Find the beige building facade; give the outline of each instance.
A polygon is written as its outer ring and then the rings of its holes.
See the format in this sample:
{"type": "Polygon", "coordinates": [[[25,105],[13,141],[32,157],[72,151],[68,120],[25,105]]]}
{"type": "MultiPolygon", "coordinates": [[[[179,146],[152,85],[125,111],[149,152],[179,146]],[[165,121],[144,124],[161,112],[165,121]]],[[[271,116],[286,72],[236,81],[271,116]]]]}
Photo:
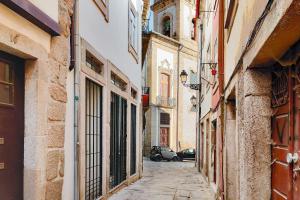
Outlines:
{"type": "MultiPolygon", "coordinates": [[[[297,128],[292,125],[294,114],[282,108],[287,105],[294,107],[297,102],[293,93],[277,93],[278,90],[284,91],[293,86],[277,85],[283,81],[287,84],[290,79],[284,80],[284,73],[282,67],[289,67],[289,70],[296,70],[299,66],[299,53],[297,49],[300,33],[298,23],[300,14],[294,14],[299,11],[299,1],[278,1],[254,1],[250,2],[238,1],[234,4],[229,0],[225,6],[225,33],[224,37],[225,59],[224,88],[225,108],[225,134],[224,171],[225,192],[227,199],[276,199],[280,198],[295,199],[299,197],[297,190],[299,183],[296,178],[293,182],[289,182],[290,178],[284,179],[284,173],[289,173],[290,167],[296,168],[298,163],[290,163],[286,161],[288,153],[297,154],[298,145],[294,143],[296,139],[291,139],[288,144],[283,140],[277,138],[277,134],[282,134],[286,137],[292,138],[297,128]],[[282,122],[286,112],[290,117],[284,129],[282,122]],[[280,101],[286,95],[290,96],[288,100],[280,101]],[[285,63],[286,57],[294,62],[285,63]],[[289,51],[298,52],[289,56],[289,51]],[[287,190],[282,185],[287,185],[291,189],[287,190]],[[279,133],[276,127],[280,127],[279,133]]],[[[298,124],[297,119],[293,123],[298,124]]]]}
{"type": "Polygon", "coordinates": [[[61,199],[64,180],[64,146],[65,114],[67,98],[66,89],[66,81],[69,65],[69,55],[70,17],[73,11],[73,1],[24,1],[18,1],[9,0],[0,2],[0,89],[0,187],[1,199],[61,199]]]}
{"type": "Polygon", "coordinates": [[[150,89],[149,102],[149,106],[146,110],[145,114],[146,118],[146,124],[144,144],[144,153],[148,155],[152,146],[168,146],[174,150],[181,150],[187,148],[195,148],[196,126],[196,109],[190,104],[190,98],[197,92],[183,86],[179,79],[180,72],[184,70],[192,74],[196,74],[198,61],[198,44],[195,38],[193,20],[195,16],[195,1],[188,1],[177,0],[175,1],[155,1],[151,8],[153,12],[153,31],[145,33],[144,37],[148,47],[146,53],[143,71],[144,81],[144,86],[150,89]]]}
{"type": "MultiPolygon", "coordinates": [[[[297,158],[299,151],[298,134],[299,128],[298,107],[299,97],[298,93],[299,49],[300,32],[298,23],[299,19],[300,2],[296,0],[284,1],[276,0],[254,1],[236,1],[226,0],[224,6],[224,13],[218,12],[224,16],[224,23],[218,26],[225,31],[221,49],[224,44],[224,73],[220,73],[224,78],[224,85],[221,94],[224,101],[221,105],[223,111],[222,119],[224,124],[216,134],[221,134],[221,141],[217,141],[217,148],[221,143],[222,155],[217,154],[217,160],[222,168],[217,167],[217,175],[220,169],[219,178],[217,195],[219,199],[286,199],[291,200],[299,198],[299,176],[298,172],[299,162],[297,158]]],[[[202,143],[213,143],[211,138],[203,137],[202,143]]],[[[206,153],[204,149],[199,157],[204,159],[203,165],[205,166],[206,153]]],[[[204,5],[215,5],[215,1],[204,1],[204,5]]],[[[207,131],[204,124],[207,119],[203,116],[203,126],[201,131],[207,131]]],[[[203,14],[203,19],[208,21],[208,15],[203,14]]],[[[210,35],[209,30],[204,30],[204,35],[210,35]]],[[[206,174],[206,167],[202,172],[206,174]]],[[[209,11],[208,6],[204,10],[209,11]]]]}
{"type": "Polygon", "coordinates": [[[44,199],[54,200],[63,199],[108,199],[110,195],[140,178],[142,173],[142,141],[141,71],[141,18],[143,11],[143,1],[98,1],[42,0],[8,0],[0,2],[0,199],[23,199],[27,200],[44,199]]]}

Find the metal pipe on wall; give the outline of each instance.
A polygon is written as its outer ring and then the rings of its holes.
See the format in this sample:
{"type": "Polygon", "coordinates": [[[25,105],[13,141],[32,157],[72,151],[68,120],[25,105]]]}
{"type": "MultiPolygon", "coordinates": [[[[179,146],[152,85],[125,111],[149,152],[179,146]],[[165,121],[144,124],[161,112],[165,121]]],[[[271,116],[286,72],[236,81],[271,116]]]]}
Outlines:
{"type": "Polygon", "coordinates": [[[178,125],[179,119],[178,121],[179,115],[179,87],[180,83],[179,85],[180,79],[179,81],[180,73],[180,53],[182,49],[184,46],[180,44],[179,44],[177,56],[177,96],[176,113],[176,151],[179,151],[180,146],[179,144],[181,143],[177,140],[179,140],[179,123],[178,125]]]}
{"type": "Polygon", "coordinates": [[[198,71],[199,69],[199,85],[200,83],[199,97],[198,102],[199,100],[199,106],[198,104],[199,110],[198,119],[197,123],[199,123],[198,140],[198,170],[200,173],[200,154],[203,152],[200,152],[201,146],[200,147],[201,143],[201,103],[202,85],[201,71],[202,55],[202,50],[203,46],[202,42],[203,26],[204,25],[200,24],[199,42],[199,46],[200,50],[199,49],[200,54],[199,59],[199,66],[198,71]]]}
{"type": "Polygon", "coordinates": [[[79,73],[80,45],[78,17],[78,12],[79,4],[78,0],[74,0],[73,15],[72,14],[71,36],[70,37],[71,43],[70,47],[71,51],[71,57],[70,70],[74,70],[74,119],[73,117],[74,122],[73,127],[74,125],[74,141],[73,145],[74,149],[74,183],[73,188],[74,198],[75,200],[79,200],[79,183],[78,176],[79,178],[78,170],[79,172],[78,165],[79,157],[78,148],[77,148],[79,144],[78,131],[78,127],[79,119],[78,121],[79,112],[78,114],[79,100],[79,73]]]}

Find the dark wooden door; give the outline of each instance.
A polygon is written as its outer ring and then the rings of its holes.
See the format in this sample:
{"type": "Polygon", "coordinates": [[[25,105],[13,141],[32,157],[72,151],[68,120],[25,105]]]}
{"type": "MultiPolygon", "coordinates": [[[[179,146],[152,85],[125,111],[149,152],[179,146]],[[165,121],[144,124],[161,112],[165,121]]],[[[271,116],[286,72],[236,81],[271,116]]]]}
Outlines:
{"type": "Polygon", "coordinates": [[[24,70],[22,62],[16,58],[7,55],[0,51],[0,199],[11,200],[16,200],[23,199],[23,157],[24,129],[24,70]]]}
{"type": "Polygon", "coordinates": [[[289,138],[291,133],[290,124],[293,120],[290,120],[291,115],[290,111],[291,99],[291,95],[289,89],[291,82],[289,71],[286,69],[281,69],[272,74],[272,80],[272,105],[274,114],[272,118],[272,159],[273,159],[271,167],[272,169],[272,199],[275,200],[287,199],[291,197],[290,190],[291,183],[292,179],[290,171],[290,166],[287,162],[287,155],[290,151],[291,145],[289,138]]]}
{"type": "Polygon", "coordinates": [[[161,127],[160,130],[160,146],[169,146],[169,128],[161,127]]]}
{"type": "Polygon", "coordinates": [[[290,200],[300,200],[300,158],[296,158],[300,156],[300,80],[300,66],[279,70],[273,73],[272,90],[273,97],[272,102],[274,113],[272,120],[272,138],[273,142],[272,149],[272,200],[281,200],[285,199],[290,200]]]}
{"type": "Polygon", "coordinates": [[[299,200],[300,198],[300,65],[299,65],[294,69],[293,74],[294,74],[292,82],[293,83],[294,107],[293,111],[294,117],[294,127],[293,136],[291,139],[293,143],[293,147],[291,149],[291,153],[292,151],[294,157],[298,155],[298,161],[294,162],[293,161],[292,167],[291,165],[293,172],[292,170],[293,183],[292,181],[293,199],[295,200],[299,200]]]}

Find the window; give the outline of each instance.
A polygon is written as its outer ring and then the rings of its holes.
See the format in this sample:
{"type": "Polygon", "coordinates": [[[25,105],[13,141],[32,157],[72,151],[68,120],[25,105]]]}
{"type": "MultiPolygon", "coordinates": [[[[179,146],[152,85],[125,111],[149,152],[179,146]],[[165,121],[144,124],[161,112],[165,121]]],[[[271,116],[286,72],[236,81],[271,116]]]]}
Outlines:
{"type": "Polygon", "coordinates": [[[129,7],[129,52],[133,55],[137,62],[138,62],[138,25],[138,14],[135,9],[134,6],[130,0],[129,7]]]}
{"type": "Polygon", "coordinates": [[[108,14],[108,8],[109,0],[94,0],[95,3],[100,10],[104,16],[106,21],[110,20],[109,19],[108,14]]]}
{"type": "Polygon", "coordinates": [[[0,62],[0,104],[14,105],[14,75],[13,71],[12,66],[8,64],[1,61],[0,62]]]}
{"type": "MultiPolygon", "coordinates": [[[[218,39],[217,37],[214,44],[214,63],[217,63],[216,65],[212,65],[212,67],[215,67],[218,72],[218,39]]],[[[214,77],[213,75],[213,82],[215,83],[217,81],[216,76],[217,78],[216,74],[214,77]]]]}
{"type": "Polygon", "coordinates": [[[226,12],[225,25],[225,29],[228,29],[228,36],[227,34],[228,38],[227,39],[229,38],[231,31],[232,27],[235,17],[238,6],[238,0],[226,0],[226,12]]]}
{"type": "Polygon", "coordinates": [[[167,113],[160,113],[160,124],[163,125],[170,125],[170,115],[167,113]]]}
{"type": "Polygon", "coordinates": [[[103,63],[96,59],[90,52],[86,51],[86,66],[90,68],[97,73],[100,74],[102,73],[103,65],[103,63]]]}
{"type": "MultiPolygon", "coordinates": [[[[212,58],[211,51],[211,45],[209,44],[207,51],[207,58],[206,62],[208,63],[212,62],[211,56],[212,58]]],[[[211,76],[210,70],[209,69],[209,65],[203,66],[206,68],[205,71],[206,76],[205,76],[207,80],[210,80],[211,76]]],[[[209,91],[210,87],[210,86],[209,82],[206,82],[207,93],[209,91]]]]}
{"type": "Polygon", "coordinates": [[[170,86],[169,88],[170,80],[170,76],[166,74],[162,73],[160,79],[160,93],[162,97],[168,98],[170,95],[170,86]]]}
{"type": "Polygon", "coordinates": [[[137,91],[135,89],[131,88],[131,97],[134,99],[138,98],[137,97],[137,91]]]}
{"type": "Polygon", "coordinates": [[[171,20],[169,16],[165,16],[162,21],[162,34],[169,37],[171,36],[171,20]]]}
{"type": "Polygon", "coordinates": [[[91,81],[87,79],[86,82],[86,115],[85,120],[86,124],[85,131],[86,129],[85,140],[86,164],[86,179],[85,199],[91,200],[99,198],[102,194],[102,132],[102,119],[103,115],[102,108],[102,87],[91,81]]]}
{"type": "Polygon", "coordinates": [[[118,76],[114,73],[112,71],[111,76],[111,80],[112,84],[119,88],[123,91],[126,91],[127,85],[128,84],[124,81],[118,76]]]}

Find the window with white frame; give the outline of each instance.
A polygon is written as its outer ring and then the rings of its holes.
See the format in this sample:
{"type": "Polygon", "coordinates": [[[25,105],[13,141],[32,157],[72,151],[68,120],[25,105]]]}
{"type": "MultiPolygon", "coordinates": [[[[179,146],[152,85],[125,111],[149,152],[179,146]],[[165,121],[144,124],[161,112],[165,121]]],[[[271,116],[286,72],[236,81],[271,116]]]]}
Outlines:
{"type": "MultiPolygon", "coordinates": [[[[217,72],[218,71],[217,67],[218,67],[218,38],[216,38],[214,45],[214,63],[217,63],[214,67],[216,67],[217,72]]],[[[216,76],[213,76],[213,82],[217,81],[216,76]]]]}
{"type": "Polygon", "coordinates": [[[134,6],[130,0],[129,3],[129,52],[133,55],[136,60],[137,62],[138,60],[138,24],[138,15],[136,10],[134,6]]]}

